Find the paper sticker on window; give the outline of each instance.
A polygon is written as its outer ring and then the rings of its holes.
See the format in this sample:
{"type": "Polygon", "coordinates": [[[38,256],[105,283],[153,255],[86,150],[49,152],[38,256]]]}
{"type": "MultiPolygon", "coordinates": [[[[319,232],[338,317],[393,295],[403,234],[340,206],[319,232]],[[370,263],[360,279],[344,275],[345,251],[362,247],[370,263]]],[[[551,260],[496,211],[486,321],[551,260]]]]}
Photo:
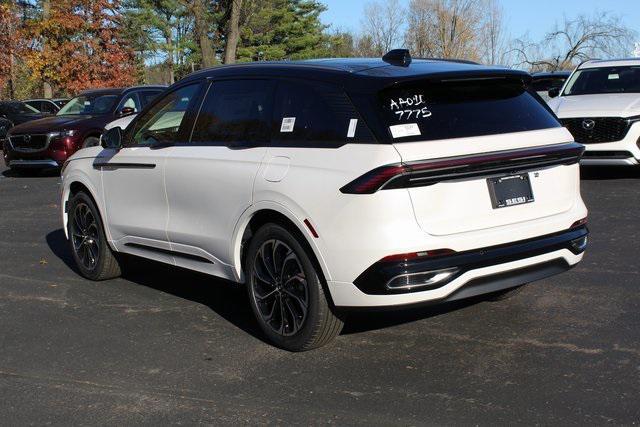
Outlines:
{"type": "Polygon", "coordinates": [[[282,122],[280,132],[283,133],[289,133],[294,131],[294,127],[296,118],[294,117],[286,117],[282,119],[282,122]]]}
{"type": "Polygon", "coordinates": [[[406,137],[411,136],[422,135],[418,124],[414,123],[407,123],[409,124],[394,125],[389,127],[389,128],[394,139],[406,137]]]}
{"type": "Polygon", "coordinates": [[[620,78],[619,75],[620,74],[609,74],[608,77],[609,80],[616,80],[620,78]]]}
{"type": "Polygon", "coordinates": [[[356,128],[357,128],[358,119],[351,119],[349,123],[347,138],[351,138],[355,137],[356,128]]]}

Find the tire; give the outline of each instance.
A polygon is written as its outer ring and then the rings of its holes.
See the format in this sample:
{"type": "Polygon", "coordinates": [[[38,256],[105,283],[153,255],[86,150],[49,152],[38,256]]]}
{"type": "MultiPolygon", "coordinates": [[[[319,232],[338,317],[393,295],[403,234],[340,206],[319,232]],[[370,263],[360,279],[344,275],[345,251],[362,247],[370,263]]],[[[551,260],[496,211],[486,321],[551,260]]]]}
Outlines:
{"type": "Polygon", "coordinates": [[[515,296],[521,292],[527,284],[524,284],[519,286],[503,290],[489,294],[487,299],[490,301],[495,302],[506,300],[511,298],[515,296]]]}
{"type": "Polygon", "coordinates": [[[245,265],[249,302],[260,327],[270,342],[281,348],[294,352],[305,351],[323,346],[340,334],[344,323],[334,312],[323,288],[321,275],[308,252],[291,232],[277,224],[266,224],[256,232],[248,247],[245,265]]]}
{"type": "Polygon", "coordinates": [[[102,221],[98,209],[90,196],[84,192],[78,192],[69,201],[68,228],[70,246],[74,260],[82,276],[88,279],[96,281],[106,280],[120,276],[121,270],[119,263],[107,242],[102,221]]]}
{"type": "Polygon", "coordinates": [[[97,137],[87,137],[83,143],[82,148],[94,147],[100,145],[100,139],[97,137]]]}

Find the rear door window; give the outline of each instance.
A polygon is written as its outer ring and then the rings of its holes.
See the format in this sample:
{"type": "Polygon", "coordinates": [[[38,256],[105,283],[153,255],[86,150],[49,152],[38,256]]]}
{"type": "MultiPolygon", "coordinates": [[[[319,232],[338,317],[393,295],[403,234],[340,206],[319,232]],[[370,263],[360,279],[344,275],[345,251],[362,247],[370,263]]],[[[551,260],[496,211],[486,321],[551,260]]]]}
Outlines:
{"type": "Polygon", "coordinates": [[[561,126],[550,111],[533,95],[527,91],[523,82],[517,79],[503,79],[470,80],[442,82],[415,82],[396,88],[383,91],[378,100],[384,122],[388,129],[389,137],[392,143],[458,138],[526,131],[557,127],[561,126]]]}
{"type": "Polygon", "coordinates": [[[287,80],[278,82],[278,88],[275,100],[272,144],[277,145],[328,147],[338,147],[351,142],[375,142],[370,131],[342,89],[333,85],[318,82],[308,83],[300,81],[287,80]]]}
{"type": "Polygon", "coordinates": [[[226,145],[230,146],[247,144],[256,145],[264,145],[269,141],[270,133],[269,126],[272,108],[274,82],[267,80],[230,80],[213,82],[209,88],[197,118],[191,141],[195,144],[220,145],[226,145]]]}
{"type": "Polygon", "coordinates": [[[138,93],[141,105],[141,108],[144,108],[162,93],[162,91],[155,91],[145,90],[138,93]]]}

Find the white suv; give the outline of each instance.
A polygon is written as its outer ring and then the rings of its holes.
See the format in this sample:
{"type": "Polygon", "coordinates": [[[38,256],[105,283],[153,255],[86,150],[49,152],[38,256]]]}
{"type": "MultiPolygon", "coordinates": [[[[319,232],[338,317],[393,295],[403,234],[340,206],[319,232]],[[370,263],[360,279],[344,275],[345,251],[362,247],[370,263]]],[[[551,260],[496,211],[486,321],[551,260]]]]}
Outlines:
{"type": "Polygon", "coordinates": [[[551,90],[549,95],[555,97],[548,103],[560,119],[561,123],[570,130],[577,142],[585,144],[586,148],[582,163],[588,165],[638,165],[640,161],[640,59],[623,59],[619,60],[594,60],[583,63],[574,71],[561,90],[551,90]]]}
{"type": "Polygon", "coordinates": [[[397,306],[453,300],[481,294],[507,293],[520,285],[568,270],[582,259],[586,243],[586,209],[580,196],[579,161],[583,149],[537,97],[525,89],[531,76],[526,73],[448,61],[411,60],[406,52],[393,52],[382,59],[326,60],[235,65],[196,72],[173,86],[134,119],[123,133],[117,127],[104,134],[103,146],[80,150],[63,169],[63,221],[79,271],[88,278],[101,281],[120,274],[118,253],[131,254],[195,270],[246,285],[251,306],[264,333],[274,344],[296,352],[324,345],[340,332],[347,308],[397,306]]]}

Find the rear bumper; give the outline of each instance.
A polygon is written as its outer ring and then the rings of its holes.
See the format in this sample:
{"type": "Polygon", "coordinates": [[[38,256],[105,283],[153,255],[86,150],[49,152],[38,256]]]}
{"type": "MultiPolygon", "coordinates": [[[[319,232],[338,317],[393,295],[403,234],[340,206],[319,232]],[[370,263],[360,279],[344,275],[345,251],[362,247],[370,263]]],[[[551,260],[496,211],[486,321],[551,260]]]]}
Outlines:
{"type": "Polygon", "coordinates": [[[379,262],[371,266],[351,284],[335,282],[329,282],[330,291],[336,306],[357,307],[377,307],[407,305],[431,301],[450,301],[505,289],[548,277],[567,270],[581,260],[585,249],[588,230],[584,226],[562,232],[523,241],[448,255],[403,262],[379,262]],[[398,277],[403,275],[412,277],[435,271],[448,271],[453,273],[434,283],[401,288],[388,286],[398,277]]]}

